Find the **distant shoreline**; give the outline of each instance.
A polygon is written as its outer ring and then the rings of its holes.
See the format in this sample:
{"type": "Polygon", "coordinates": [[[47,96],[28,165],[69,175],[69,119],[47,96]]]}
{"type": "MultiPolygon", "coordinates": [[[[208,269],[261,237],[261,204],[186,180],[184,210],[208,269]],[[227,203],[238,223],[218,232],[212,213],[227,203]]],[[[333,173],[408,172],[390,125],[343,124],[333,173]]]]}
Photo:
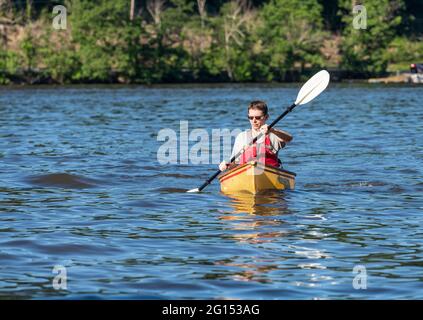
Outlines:
{"type": "MultiPolygon", "coordinates": [[[[9,83],[0,83],[0,87],[21,86],[56,86],[101,85],[149,86],[160,85],[210,85],[233,84],[258,84],[262,85],[267,84],[288,84],[303,83],[314,71],[308,70],[303,74],[298,73],[289,80],[281,80],[265,81],[258,79],[255,81],[231,81],[222,77],[198,79],[191,79],[187,77],[183,79],[165,81],[161,81],[149,83],[132,81],[124,81],[118,77],[111,77],[109,81],[96,82],[91,80],[62,83],[57,82],[50,78],[45,76],[41,73],[33,72],[28,75],[6,75],[9,83]]],[[[394,73],[388,74],[383,77],[366,77],[362,74],[347,71],[337,70],[332,70],[328,69],[331,75],[331,82],[342,83],[367,83],[374,84],[378,83],[387,84],[412,84],[423,83],[423,75],[412,74],[408,72],[394,73]]]]}
{"type": "Polygon", "coordinates": [[[171,77],[158,81],[146,82],[127,79],[116,70],[111,72],[106,80],[102,81],[97,81],[93,79],[84,79],[77,81],[67,81],[62,83],[57,81],[50,77],[47,69],[38,69],[26,70],[22,69],[17,72],[12,74],[0,71],[0,77],[7,79],[6,83],[0,83],[0,85],[62,85],[85,84],[105,85],[112,84],[135,85],[177,84],[204,84],[231,83],[239,84],[250,83],[282,83],[286,84],[293,83],[302,83],[315,73],[321,69],[326,69],[331,74],[331,82],[366,82],[370,79],[369,75],[361,72],[350,71],[333,68],[321,67],[323,68],[313,68],[301,70],[289,70],[281,74],[279,79],[270,80],[264,79],[259,76],[248,81],[233,81],[223,74],[213,76],[207,75],[196,78],[190,71],[182,74],[175,74],[171,77]]]}
{"type": "MultiPolygon", "coordinates": [[[[135,88],[139,87],[150,88],[166,88],[179,87],[183,88],[185,87],[189,88],[198,87],[238,87],[236,86],[245,87],[290,87],[294,87],[302,82],[174,82],[145,84],[139,83],[95,83],[91,82],[89,83],[74,83],[62,84],[46,83],[28,84],[24,83],[19,84],[13,83],[0,85],[0,90],[28,88],[42,88],[46,89],[53,88],[73,88],[77,89],[82,87],[87,88],[91,87],[106,88],[116,87],[117,88],[135,88]]],[[[332,85],[342,86],[347,85],[383,86],[391,86],[395,87],[400,86],[419,86],[419,84],[404,82],[400,82],[368,81],[371,79],[346,79],[344,80],[332,82],[332,85]]]]}

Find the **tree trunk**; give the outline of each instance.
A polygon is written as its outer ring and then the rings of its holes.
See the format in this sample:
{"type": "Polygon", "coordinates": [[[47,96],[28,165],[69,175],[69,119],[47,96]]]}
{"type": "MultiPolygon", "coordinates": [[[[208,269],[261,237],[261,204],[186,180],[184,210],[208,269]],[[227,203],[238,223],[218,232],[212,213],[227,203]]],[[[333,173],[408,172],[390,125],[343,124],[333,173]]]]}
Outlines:
{"type": "Polygon", "coordinates": [[[32,11],[32,0],[27,0],[26,3],[26,10],[27,20],[30,21],[31,21],[32,11]]]}
{"type": "Polygon", "coordinates": [[[134,17],[135,4],[135,0],[131,0],[130,11],[130,21],[132,21],[134,17]]]}
{"type": "Polygon", "coordinates": [[[225,44],[225,57],[226,71],[228,76],[231,82],[232,80],[233,82],[233,74],[232,69],[230,65],[230,61],[229,52],[230,49],[227,41],[225,44]]]}

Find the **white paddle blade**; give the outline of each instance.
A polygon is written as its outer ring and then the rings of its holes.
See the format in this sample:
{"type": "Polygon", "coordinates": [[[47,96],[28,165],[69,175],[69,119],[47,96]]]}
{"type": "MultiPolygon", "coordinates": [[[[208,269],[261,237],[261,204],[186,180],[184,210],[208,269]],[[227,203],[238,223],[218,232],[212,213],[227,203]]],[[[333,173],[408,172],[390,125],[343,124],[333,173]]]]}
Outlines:
{"type": "Polygon", "coordinates": [[[197,188],[193,189],[187,191],[188,193],[192,193],[199,192],[199,189],[197,188]]]}
{"type": "Polygon", "coordinates": [[[295,104],[298,105],[306,104],[317,96],[326,89],[329,83],[330,77],[329,73],[325,70],[322,70],[317,73],[304,84],[300,90],[296,99],[295,104]]]}

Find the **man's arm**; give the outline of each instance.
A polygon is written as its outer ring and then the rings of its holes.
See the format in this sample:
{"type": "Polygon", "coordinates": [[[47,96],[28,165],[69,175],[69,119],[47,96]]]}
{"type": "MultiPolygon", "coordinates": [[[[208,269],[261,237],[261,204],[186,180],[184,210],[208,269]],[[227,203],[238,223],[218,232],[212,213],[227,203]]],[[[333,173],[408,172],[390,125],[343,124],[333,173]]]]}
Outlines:
{"type": "Polygon", "coordinates": [[[270,131],[271,132],[276,135],[279,139],[286,143],[291,141],[293,138],[293,136],[287,132],[282,130],[272,128],[270,131]]]}

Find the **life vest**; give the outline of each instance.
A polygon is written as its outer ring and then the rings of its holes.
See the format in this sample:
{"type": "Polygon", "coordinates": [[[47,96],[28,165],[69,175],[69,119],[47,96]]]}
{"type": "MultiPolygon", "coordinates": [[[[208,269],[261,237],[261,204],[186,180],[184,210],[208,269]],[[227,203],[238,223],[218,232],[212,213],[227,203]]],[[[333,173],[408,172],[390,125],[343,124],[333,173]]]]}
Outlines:
{"type": "MultiPolygon", "coordinates": [[[[264,145],[263,143],[259,143],[259,156],[257,156],[257,142],[254,144],[246,148],[246,149],[240,158],[240,163],[241,165],[250,161],[257,161],[266,165],[275,167],[279,167],[281,163],[276,154],[272,145],[268,133],[265,137],[264,145]]],[[[252,137],[251,130],[247,130],[247,141],[251,141],[252,137]]]]}

